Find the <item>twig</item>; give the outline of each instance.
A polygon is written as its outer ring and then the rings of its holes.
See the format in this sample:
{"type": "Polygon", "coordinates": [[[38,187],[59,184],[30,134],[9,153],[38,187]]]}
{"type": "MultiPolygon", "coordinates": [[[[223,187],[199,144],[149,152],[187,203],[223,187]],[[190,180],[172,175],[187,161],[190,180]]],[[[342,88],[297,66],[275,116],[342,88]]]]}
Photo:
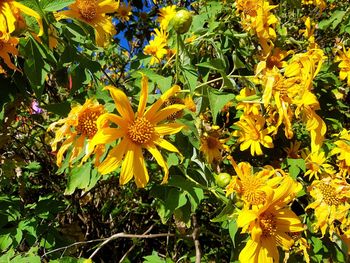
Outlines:
{"type": "Polygon", "coordinates": [[[42,258],[49,254],[57,252],[61,250],[65,250],[71,247],[73,247],[79,245],[84,245],[90,243],[99,242],[104,240],[106,239],[97,239],[93,240],[87,241],[82,241],[76,242],[72,244],[62,247],[52,250],[43,254],[41,257],[42,258]]]}
{"type": "Polygon", "coordinates": [[[121,233],[117,233],[108,238],[104,239],[103,243],[90,255],[89,259],[93,258],[102,247],[111,241],[112,241],[118,238],[155,238],[162,237],[175,236],[175,234],[162,233],[158,234],[150,234],[146,235],[140,234],[141,235],[135,234],[129,234],[121,233]]]}
{"type": "Polygon", "coordinates": [[[200,229],[198,225],[196,215],[193,215],[192,218],[193,225],[194,229],[192,235],[193,240],[194,240],[195,250],[196,260],[195,258],[195,263],[201,263],[201,252],[200,243],[198,237],[199,237],[200,229]]]}
{"type": "MultiPolygon", "coordinates": [[[[131,251],[135,248],[136,244],[135,242],[123,256],[119,261],[119,263],[123,262],[123,261],[131,251]]],[[[143,234],[144,235],[149,233],[153,228],[155,224],[151,225],[143,234]]]]}

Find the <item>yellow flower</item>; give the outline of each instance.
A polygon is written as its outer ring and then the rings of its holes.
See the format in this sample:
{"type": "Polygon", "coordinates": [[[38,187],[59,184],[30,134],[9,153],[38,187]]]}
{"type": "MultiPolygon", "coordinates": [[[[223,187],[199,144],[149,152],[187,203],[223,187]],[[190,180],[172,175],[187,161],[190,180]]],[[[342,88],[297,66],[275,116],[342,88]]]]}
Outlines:
{"type": "Polygon", "coordinates": [[[163,58],[167,53],[167,51],[165,48],[166,44],[164,43],[162,38],[153,38],[155,39],[151,40],[147,46],[145,46],[144,50],[144,54],[153,56],[151,58],[150,65],[152,65],[156,63],[160,63],[163,58]]]}
{"type": "Polygon", "coordinates": [[[203,153],[206,159],[209,164],[214,164],[212,163],[217,162],[221,161],[222,157],[222,152],[225,149],[223,145],[225,141],[226,140],[220,139],[219,138],[219,133],[215,131],[208,134],[206,134],[202,135],[200,139],[201,143],[199,150],[203,153]]]}
{"type": "Polygon", "coordinates": [[[132,14],[131,9],[132,11],[132,7],[129,5],[124,4],[126,3],[121,3],[117,10],[116,16],[123,22],[129,21],[130,17],[132,14]]]}
{"type": "Polygon", "coordinates": [[[38,13],[26,6],[16,1],[12,0],[1,0],[0,3],[0,31],[3,32],[11,33],[15,31],[17,26],[18,26],[18,23],[23,22],[23,18],[21,17],[21,13],[31,16],[35,18],[39,26],[39,31],[38,36],[41,36],[43,33],[42,19],[38,13]]]}
{"type": "Polygon", "coordinates": [[[334,144],[337,146],[331,151],[330,155],[337,155],[338,165],[341,171],[341,174],[345,175],[349,173],[350,175],[350,132],[345,129],[343,129],[340,134],[339,140],[337,140],[334,144]]]}
{"type": "Polygon", "coordinates": [[[278,187],[283,184],[286,179],[291,184],[295,186],[293,188],[296,192],[290,195],[294,196],[297,192],[301,190],[301,185],[293,181],[291,181],[289,176],[285,174],[282,170],[278,169],[274,169],[270,166],[266,166],[259,171],[260,172],[253,173],[253,167],[247,162],[241,162],[237,165],[233,158],[230,156],[226,157],[231,163],[237,175],[233,177],[230,183],[226,188],[226,194],[227,196],[235,192],[244,202],[246,208],[250,208],[251,206],[255,206],[264,205],[268,200],[267,198],[269,193],[276,189],[283,189],[278,187]]]}
{"type": "Polygon", "coordinates": [[[314,5],[320,9],[321,11],[325,9],[326,7],[327,6],[325,1],[323,0],[302,0],[302,5],[314,5]]]}
{"type": "Polygon", "coordinates": [[[338,51],[339,55],[335,57],[335,62],[340,62],[338,66],[340,69],[339,77],[342,81],[343,80],[347,79],[347,85],[350,86],[350,49],[349,47],[347,51],[343,45],[343,51],[338,51]]]}
{"type": "Polygon", "coordinates": [[[315,29],[314,25],[315,23],[311,21],[310,17],[307,17],[305,21],[305,30],[299,30],[300,33],[303,33],[303,35],[308,41],[311,46],[314,45],[315,45],[315,40],[314,33],[315,29]]]}
{"type": "Polygon", "coordinates": [[[146,109],[148,94],[148,79],[143,75],[141,83],[141,94],[137,112],[134,113],[129,101],[124,92],[111,86],[104,88],[109,91],[114,100],[119,115],[107,113],[101,116],[97,121],[98,131],[89,145],[88,153],[92,152],[95,145],[103,145],[114,142],[119,139],[118,143],[108,154],[106,158],[98,167],[99,173],[106,174],[115,171],[122,163],[120,175],[120,185],[128,183],[134,176],[137,187],[145,187],[149,180],[149,176],[143,154],[143,149],[147,149],[153,156],[159,165],[163,168],[164,172],[163,183],[167,182],[169,170],[166,163],[157,147],[158,146],[172,152],[180,154],[177,148],[169,142],[163,138],[163,136],[177,133],[185,126],[177,123],[164,123],[168,116],[185,108],[185,105],[175,104],[162,108],[166,100],[181,90],[176,84],[162,95],[153,105],[146,109]],[[118,128],[106,127],[101,126],[106,120],[118,126],[118,128]]]}
{"type": "Polygon", "coordinates": [[[164,7],[159,10],[159,14],[158,21],[159,22],[162,29],[167,30],[168,25],[171,19],[175,16],[176,12],[176,5],[172,5],[170,6],[164,7]]]}
{"type": "Polygon", "coordinates": [[[17,70],[17,68],[13,63],[10,58],[10,55],[16,56],[18,55],[18,51],[16,47],[19,42],[19,39],[15,37],[12,37],[8,34],[4,34],[0,39],[0,56],[8,67],[13,70],[17,70]]]}
{"type": "Polygon", "coordinates": [[[269,262],[279,262],[279,254],[277,246],[279,246],[284,250],[288,251],[293,245],[294,241],[290,235],[292,233],[303,231],[304,227],[300,220],[286,205],[293,199],[287,197],[295,192],[295,184],[291,183],[294,180],[290,179],[285,181],[277,188],[271,192],[267,192],[266,201],[263,206],[253,206],[252,209],[244,209],[239,213],[237,221],[238,226],[242,228],[242,233],[250,233],[251,238],[241,252],[239,256],[240,262],[248,263],[269,262]]]}
{"type": "Polygon", "coordinates": [[[77,0],[69,6],[69,10],[64,10],[57,13],[56,16],[57,19],[76,19],[83,22],[88,24],[94,28],[95,36],[96,41],[97,45],[101,46],[105,45],[108,41],[108,37],[116,34],[116,32],[111,17],[106,16],[107,13],[112,13],[117,12],[119,5],[119,0],[117,2],[113,0],[77,0]]]}
{"type": "Polygon", "coordinates": [[[236,124],[239,128],[239,130],[233,132],[233,136],[238,136],[238,143],[240,143],[240,150],[243,151],[249,148],[252,156],[257,155],[261,155],[263,154],[260,144],[267,148],[273,148],[273,143],[272,139],[268,134],[270,133],[270,129],[264,128],[265,124],[265,120],[263,116],[258,116],[242,115],[240,120],[236,124]]]}
{"type": "Polygon", "coordinates": [[[325,173],[329,175],[333,175],[335,172],[333,169],[332,165],[326,163],[326,159],[325,154],[322,150],[317,152],[313,152],[308,155],[305,160],[306,164],[306,168],[307,170],[304,175],[304,176],[308,176],[309,174],[309,178],[310,180],[313,176],[314,177],[319,180],[319,176],[321,173],[321,175],[325,173]]]}
{"type": "Polygon", "coordinates": [[[239,101],[239,102],[236,107],[237,110],[243,110],[245,115],[260,115],[260,104],[253,101],[257,99],[257,98],[255,90],[247,88],[243,88],[242,90],[241,88],[239,95],[236,96],[236,100],[239,101]]]}
{"type": "MultiPolygon", "coordinates": [[[[100,116],[105,112],[104,107],[97,102],[87,99],[83,105],[79,105],[72,108],[68,116],[68,117],[53,123],[49,126],[48,131],[55,130],[55,137],[51,145],[53,151],[57,151],[57,144],[62,141],[63,142],[57,153],[57,165],[61,166],[64,154],[71,147],[73,147],[69,162],[72,163],[84,150],[85,142],[89,143],[96,133],[97,131],[97,126],[96,122],[99,116],[100,116]],[[56,126],[61,126],[60,128],[56,128],[56,126]]],[[[97,148],[95,152],[96,156],[95,161],[97,165],[102,154],[101,148],[97,148]]]]}
{"type": "Polygon", "coordinates": [[[349,200],[350,196],[350,187],[348,183],[344,180],[337,178],[327,177],[320,180],[314,180],[308,190],[311,196],[315,199],[313,203],[309,204],[306,209],[314,209],[315,215],[317,220],[314,226],[316,230],[320,229],[323,237],[328,229],[331,239],[335,230],[335,226],[337,222],[341,223],[346,220],[347,215],[350,208],[349,200]]]}

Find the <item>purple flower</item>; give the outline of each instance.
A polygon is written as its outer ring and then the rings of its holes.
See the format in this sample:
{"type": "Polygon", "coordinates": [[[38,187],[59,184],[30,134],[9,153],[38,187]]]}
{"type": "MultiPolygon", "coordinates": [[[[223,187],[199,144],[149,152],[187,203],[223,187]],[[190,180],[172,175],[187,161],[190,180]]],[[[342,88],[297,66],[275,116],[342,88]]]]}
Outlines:
{"type": "Polygon", "coordinates": [[[31,114],[41,114],[43,111],[43,109],[39,107],[39,103],[35,100],[33,100],[31,104],[31,114]]]}

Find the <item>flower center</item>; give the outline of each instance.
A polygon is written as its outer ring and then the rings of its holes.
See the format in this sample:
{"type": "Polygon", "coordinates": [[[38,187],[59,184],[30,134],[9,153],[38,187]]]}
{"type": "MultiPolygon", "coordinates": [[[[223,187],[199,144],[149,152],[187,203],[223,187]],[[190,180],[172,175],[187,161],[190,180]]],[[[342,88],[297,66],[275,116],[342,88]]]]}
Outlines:
{"type": "Polygon", "coordinates": [[[99,109],[95,110],[87,110],[82,113],[78,116],[78,124],[76,127],[76,131],[81,134],[86,136],[90,139],[96,134],[97,130],[96,121],[98,118],[102,113],[103,112],[99,109]]]}
{"type": "Polygon", "coordinates": [[[266,193],[263,191],[258,189],[263,186],[263,183],[261,179],[254,176],[247,176],[249,177],[243,179],[242,181],[243,199],[247,202],[252,205],[256,205],[263,204],[266,200],[266,193]]]}
{"type": "Polygon", "coordinates": [[[154,125],[149,122],[146,118],[142,117],[138,117],[133,123],[128,126],[128,135],[130,139],[134,142],[138,144],[143,144],[148,142],[151,138],[155,131],[154,126],[154,125]]]}
{"type": "Polygon", "coordinates": [[[217,138],[209,136],[206,141],[207,141],[207,145],[208,149],[212,150],[215,149],[220,148],[220,144],[217,138]]]}
{"type": "Polygon", "coordinates": [[[323,196],[323,200],[326,204],[330,206],[333,205],[337,206],[340,202],[340,199],[336,197],[336,192],[334,187],[328,184],[322,183],[317,186],[318,188],[321,192],[323,196]]]}
{"type": "Polygon", "coordinates": [[[81,15],[85,20],[90,21],[92,20],[96,17],[98,4],[97,1],[98,0],[77,0],[77,6],[81,15]]]}
{"type": "Polygon", "coordinates": [[[262,237],[267,238],[275,235],[277,230],[277,224],[275,216],[272,213],[266,212],[260,216],[260,226],[262,230],[262,237]]]}

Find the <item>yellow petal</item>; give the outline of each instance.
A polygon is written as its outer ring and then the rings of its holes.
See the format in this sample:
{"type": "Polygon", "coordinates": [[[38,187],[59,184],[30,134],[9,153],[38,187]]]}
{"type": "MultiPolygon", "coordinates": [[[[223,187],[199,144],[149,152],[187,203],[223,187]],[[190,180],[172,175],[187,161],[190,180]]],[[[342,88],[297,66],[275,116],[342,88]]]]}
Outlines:
{"type": "Polygon", "coordinates": [[[158,138],[158,139],[154,141],[155,144],[169,151],[174,152],[175,152],[181,155],[177,148],[169,142],[162,138],[158,138]]]}
{"type": "Polygon", "coordinates": [[[152,155],[160,166],[162,167],[164,171],[164,175],[162,183],[166,183],[168,180],[168,176],[169,172],[167,164],[162,156],[160,152],[156,147],[154,144],[149,144],[151,145],[147,145],[146,148],[152,155]]]}
{"type": "Polygon", "coordinates": [[[60,167],[62,163],[63,156],[64,154],[67,150],[72,144],[75,139],[75,134],[74,136],[70,136],[67,140],[64,141],[59,150],[57,154],[57,158],[56,165],[60,167]]]}
{"type": "Polygon", "coordinates": [[[173,104],[155,113],[154,115],[150,116],[148,120],[153,123],[157,123],[162,121],[168,117],[169,116],[177,112],[186,108],[186,105],[180,104],[173,104]]]}
{"type": "Polygon", "coordinates": [[[148,96],[148,77],[143,74],[142,73],[141,86],[141,90],[139,103],[138,108],[138,116],[143,116],[146,107],[148,96]]]}
{"type": "Polygon", "coordinates": [[[107,86],[103,89],[109,90],[112,97],[115,103],[117,110],[120,114],[126,121],[131,122],[134,120],[134,113],[132,109],[129,101],[127,96],[126,96],[124,92],[112,86],[107,86]]]}
{"type": "Polygon", "coordinates": [[[97,13],[103,14],[108,13],[112,13],[116,12],[119,7],[120,0],[117,1],[113,0],[103,0],[105,1],[101,1],[98,5],[99,7],[97,11],[99,12],[97,13]]]}
{"type": "Polygon", "coordinates": [[[156,126],[155,129],[156,133],[157,133],[161,136],[166,135],[175,134],[181,131],[185,126],[185,125],[177,123],[170,123],[168,124],[161,124],[156,126]]]}
{"type": "Polygon", "coordinates": [[[96,124],[98,129],[99,129],[103,128],[108,121],[110,121],[119,126],[123,127],[123,128],[127,127],[127,123],[119,116],[115,114],[110,113],[106,113],[104,114],[103,114],[97,119],[96,124]]]}
{"type": "Polygon", "coordinates": [[[26,6],[16,1],[11,1],[12,4],[19,9],[19,10],[27,15],[34,17],[37,21],[39,25],[39,31],[38,36],[44,35],[43,34],[43,27],[42,20],[40,16],[37,12],[26,6]]]}
{"type": "MultiPolygon", "coordinates": [[[[134,175],[134,168],[135,148],[140,146],[137,146],[132,143],[130,143],[127,149],[122,165],[119,181],[121,185],[124,185],[130,181],[134,175]]],[[[124,141],[128,141],[126,140],[124,139],[124,141]]]]}
{"type": "Polygon", "coordinates": [[[278,232],[276,235],[276,240],[277,244],[283,248],[284,250],[288,250],[293,246],[294,242],[292,238],[288,235],[282,232],[278,232]]]}
{"type": "Polygon", "coordinates": [[[163,94],[161,96],[151,107],[149,107],[145,114],[146,119],[150,120],[162,106],[168,99],[169,98],[181,90],[181,89],[178,85],[174,85],[173,87],[168,90],[163,94]]]}
{"type": "Polygon", "coordinates": [[[106,158],[98,167],[98,171],[102,174],[106,174],[116,170],[119,166],[125,153],[128,146],[128,144],[126,140],[122,140],[118,145],[111,150],[106,158]]]}
{"type": "Polygon", "coordinates": [[[237,221],[237,225],[240,227],[243,227],[249,224],[257,218],[257,213],[255,211],[249,210],[242,210],[239,214],[237,221]]]}
{"type": "Polygon", "coordinates": [[[6,24],[3,25],[1,29],[1,32],[5,32],[12,33],[14,30],[15,32],[16,17],[14,16],[10,6],[9,3],[5,2],[2,2],[1,5],[1,12],[5,19],[4,19],[6,24]]]}
{"type": "Polygon", "coordinates": [[[147,184],[149,180],[149,177],[144,158],[142,154],[142,150],[141,147],[135,147],[134,156],[133,167],[133,171],[135,179],[135,182],[138,188],[144,188],[147,184]]]}
{"type": "Polygon", "coordinates": [[[248,240],[248,241],[243,249],[239,255],[239,261],[243,263],[256,263],[259,261],[257,261],[260,248],[260,244],[251,240],[248,240]]]}
{"type": "Polygon", "coordinates": [[[259,252],[258,261],[256,262],[269,263],[279,262],[279,255],[275,240],[274,239],[273,237],[269,237],[269,238],[264,239],[264,241],[259,252]]]}

